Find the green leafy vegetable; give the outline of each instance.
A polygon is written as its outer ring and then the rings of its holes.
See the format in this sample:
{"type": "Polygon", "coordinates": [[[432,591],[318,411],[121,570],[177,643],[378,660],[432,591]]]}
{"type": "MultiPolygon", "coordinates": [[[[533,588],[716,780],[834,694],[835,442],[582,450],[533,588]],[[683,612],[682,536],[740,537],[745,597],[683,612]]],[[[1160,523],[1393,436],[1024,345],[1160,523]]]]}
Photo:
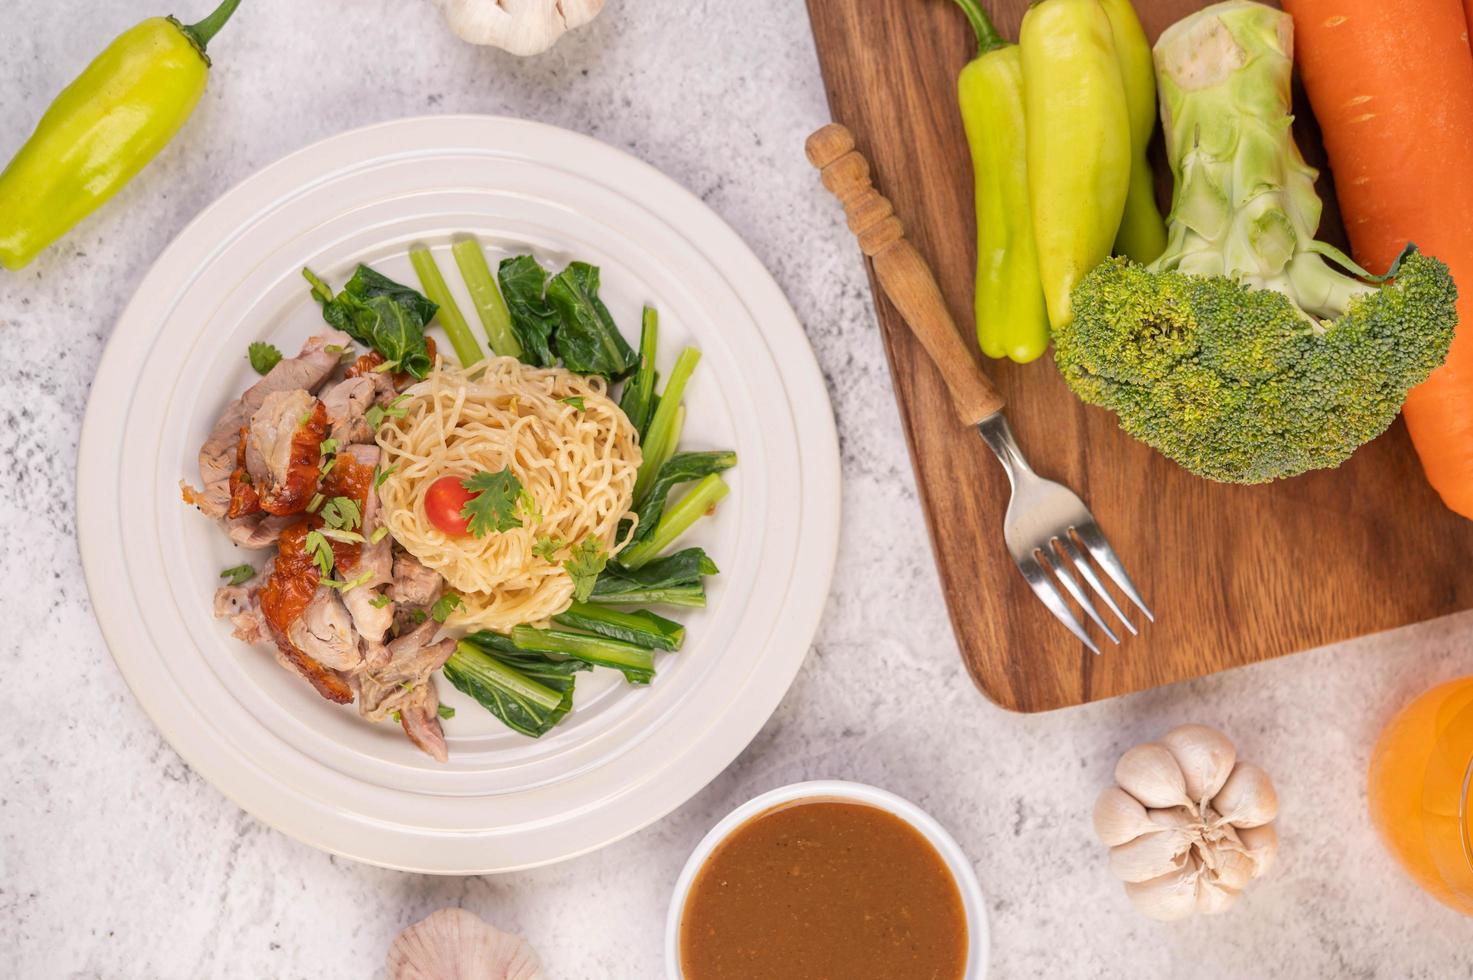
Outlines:
{"type": "Polygon", "coordinates": [[[557,624],[583,630],[651,649],[678,650],[683,643],[685,631],[681,624],[646,611],[623,612],[575,600],[566,611],[553,617],[557,624]]]}
{"type": "Polygon", "coordinates": [[[638,364],[638,358],[619,331],[606,307],[598,297],[599,271],[597,267],[581,262],[573,262],[547,284],[546,301],[559,314],[555,342],[556,350],[569,370],[584,374],[595,374],[614,379],[624,376],[638,364]]]}
{"type": "Polygon", "coordinates": [[[662,465],[649,493],[637,511],[639,519],[630,543],[626,548],[653,536],[663,513],[670,491],[679,484],[698,480],[713,474],[722,472],[736,465],[736,453],[728,451],[678,453],[671,457],[662,465]]]}
{"type": "Polygon", "coordinates": [[[650,683],[654,676],[653,652],[630,643],[594,635],[556,630],[546,630],[525,626],[516,626],[511,631],[511,641],[522,650],[565,655],[593,664],[619,670],[631,684],[642,685],[650,683]]]}
{"type": "Polygon", "coordinates": [[[444,676],[456,688],[474,699],[512,729],[534,738],[544,735],[571,710],[576,673],[589,669],[589,665],[579,660],[558,658],[521,650],[507,637],[487,631],[480,631],[468,635],[460,641],[443,669],[444,676]]]}
{"type": "Polygon", "coordinates": [[[653,560],[637,569],[628,569],[616,563],[610,563],[598,579],[588,601],[603,604],[632,605],[654,603],[687,606],[705,606],[704,577],[720,573],[717,567],[701,548],[688,548],[665,557],[653,560]]]}
{"type": "Polygon", "coordinates": [[[361,527],[362,515],[359,503],[351,497],[335,496],[321,506],[319,514],[328,528],[344,531],[353,531],[361,527]]]}
{"type": "Polygon", "coordinates": [[[464,504],[460,515],[468,521],[467,529],[474,537],[482,537],[491,532],[501,532],[522,526],[522,520],[515,514],[523,493],[523,486],[515,475],[507,467],[496,473],[481,471],[461,481],[462,487],[475,495],[464,504]]]}
{"type": "Polygon", "coordinates": [[[248,564],[244,564],[225,569],[220,573],[220,577],[227,580],[228,586],[239,586],[255,577],[256,569],[248,564]]]}
{"type": "Polygon", "coordinates": [[[448,720],[454,718],[456,713],[454,708],[443,704],[437,705],[437,713],[440,718],[448,720]]]}
{"type": "Polygon", "coordinates": [[[446,592],[433,604],[430,614],[435,621],[443,624],[452,612],[462,604],[462,597],[454,592],[446,592]]]}
{"type": "Polygon", "coordinates": [[[501,292],[509,312],[510,328],[520,346],[520,359],[525,363],[546,367],[557,363],[552,348],[552,338],[558,324],[558,316],[545,297],[547,274],[530,254],[502,260],[498,269],[501,292]]]}
{"type": "Polygon", "coordinates": [[[533,554],[545,560],[551,561],[555,557],[556,553],[567,546],[566,541],[559,536],[551,536],[543,535],[536,539],[533,546],[533,554]]]}
{"type": "Polygon", "coordinates": [[[432,366],[425,345],[425,328],[435,315],[437,306],[423,295],[360,264],[342,291],[334,296],[329,286],[306,267],[301,271],[312,287],[312,295],[322,304],[324,321],[376,350],[387,360],[421,380],[432,366]]]}
{"type": "Polygon", "coordinates": [[[586,600],[591,593],[598,577],[604,570],[609,557],[601,540],[595,536],[589,535],[583,539],[574,547],[571,558],[563,562],[563,566],[574,583],[575,589],[574,596],[577,601],[586,600]]]}
{"type": "Polygon", "coordinates": [[[638,369],[625,385],[619,404],[638,434],[643,445],[649,422],[654,412],[656,399],[654,389],[657,373],[655,369],[658,337],[658,314],[652,307],[645,307],[643,311],[638,369]]]}
{"type": "Polygon", "coordinates": [[[376,608],[383,608],[388,605],[393,601],[387,593],[376,596],[370,600],[370,605],[376,608]]]}
{"type": "Polygon", "coordinates": [[[572,396],[560,400],[580,411],[587,410],[583,396],[572,396]]]}
{"type": "Polygon", "coordinates": [[[259,341],[251,343],[248,347],[248,357],[251,367],[260,375],[265,375],[283,359],[283,354],[278,348],[269,343],[259,341]]]}

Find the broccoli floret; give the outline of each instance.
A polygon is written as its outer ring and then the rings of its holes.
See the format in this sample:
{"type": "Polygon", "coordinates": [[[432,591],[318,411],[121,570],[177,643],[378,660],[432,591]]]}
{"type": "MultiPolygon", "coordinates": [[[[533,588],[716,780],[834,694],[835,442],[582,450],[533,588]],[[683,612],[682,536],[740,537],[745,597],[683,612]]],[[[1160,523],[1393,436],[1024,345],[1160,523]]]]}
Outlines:
{"type": "Polygon", "coordinates": [[[1071,387],[1084,401],[1114,410],[1123,429],[1200,476],[1225,482],[1256,483],[1338,465],[1391,424],[1408,392],[1443,361],[1456,323],[1454,286],[1444,263],[1413,252],[1403,260],[1394,283],[1350,301],[1346,313],[1326,326],[1310,319],[1281,292],[1244,286],[1227,278],[1152,271],[1123,259],[1110,260],[1086,277],[1074,294],[1075,320],[1056,334],[1056,362],[1071,387]]]}
{"type": "Polygon", "coordinates": [[[1074,320],[1055,331],[1055,359],[1065,379],[1082,400],[1116,411],[1122,428],[1200,476],[1225,482],[1256,483],[1338,465],[1391,424],[1409,391],[1444,361],[1456,324],[1456,289],[1445,264],[1409,247],[1389,284],[1379,286],[1335,250],[1313,240],[1322,205],[1289,129],[1289,34],[1286,15],[1257,3],[1237,2],[1212,6],[1171,27],[1157,44],[1156,55],[1168,154],[1176,180],[1167,251],[1148,267],[1113,258],[1089,273],[1072,294],[1074,320]],[[1355,277],[1331,267],[1327,257],[1353,270],[1355,277]]]}

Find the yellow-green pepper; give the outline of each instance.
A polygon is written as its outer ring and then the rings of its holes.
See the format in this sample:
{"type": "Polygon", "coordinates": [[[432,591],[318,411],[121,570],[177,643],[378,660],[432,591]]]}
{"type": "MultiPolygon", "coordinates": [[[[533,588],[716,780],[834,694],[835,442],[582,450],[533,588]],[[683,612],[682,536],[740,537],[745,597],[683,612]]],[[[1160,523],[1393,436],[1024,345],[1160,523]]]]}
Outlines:
{"type": "Polygon", "coordinates": [[[1071,321],[1070,293],[1078,281],[1110,254],[1123,214],[1131,170],[1130,121],[1120,67],[1116,58],[1111,23],[1098,0],[1042,0],[1025,13],[1019,40],[1024,81],[1028,182],[1040,273],[1051,323],[1055,329],[1071,321]]]}
{"type": "Polygon", "coordinates": [[[1117,61],[1120,67],[1130,121],[1131,171],[1124,211],[1115,242],[1115,252],[1142,263],[1154,261],[1166,248],[1166,228],[1156,203],[1154,174],[1146,155],[1156,118],[1157,104],[1153,57],[1149,43],[1130,0],[1099,0],[1111,23],[1117,61]]]}
{"type": "Polygon", "coordinates": [[[958,100],[972,158],[976,220],[977,256],[974,309],[979,348],[990,357],[1007,357],[1019,362],[1033,361],[1048,348],[1050,329],[1039,272],[1028,194],[1022,71],[1018,46],[1003,41],[977,0],[956,0],[970,21],[977,38],[977,54],[958,75],[958,100]]]}
{"type": "Polygon", "coordinates": [[[20,268],[112,196],[164,147],[187,119],[205,88],[209,65],[205,46],[238,6],[240,0],[224,0],[214,12],[197,24],[184,25],[172,17],[148,18],[117,37],[51,104],[31,136],[0,175],[0,264],[11,270],[20,268]]]}

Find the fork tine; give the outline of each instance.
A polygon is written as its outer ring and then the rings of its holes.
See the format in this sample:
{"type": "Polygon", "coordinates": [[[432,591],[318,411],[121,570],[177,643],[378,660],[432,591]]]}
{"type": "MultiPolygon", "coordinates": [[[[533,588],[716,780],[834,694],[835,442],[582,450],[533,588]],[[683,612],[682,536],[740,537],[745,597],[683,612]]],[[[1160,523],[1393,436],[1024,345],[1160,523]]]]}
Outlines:
{"type": "Polygon", "coordinates": [[[1123,566],[1096,523],[1092,520],[1076,526],[1074,531],[1094,558],[1111,578],[1145,615],[1149,621],[1154,622],[1154,615],[1139,594],[1123,566]]]}
{"type": "Polygon", "coordinates": [[[1056,539],[1062,549],[1072,562],[1081,575],[1132,635],[1138,635],[1138,630],[1120,608],[1113,596],[1104,586],[1090,563],[1077,548],[1069,534],[1065,533],[1056,539]]]}
{"type": "Polygon", "coordinates": [[[1038,597],[1055,616],[1062,623],[1083,643],[1093,652],[1098,655],[1100,650],[1068,607],[1047,573],[1032,556],[1017,559],[1018,567],[1038,597]]]}
{"type": "Polygon", "coordinates": [[[1067,592],[1089,617],[1107,636],[1115,644],[1119,644],[1119,638],[1100,616],[1075,577],[1068,569],[1052,546],[1059,539],[1055,538],[1039,549],[1047,564],[1067,592]]]}

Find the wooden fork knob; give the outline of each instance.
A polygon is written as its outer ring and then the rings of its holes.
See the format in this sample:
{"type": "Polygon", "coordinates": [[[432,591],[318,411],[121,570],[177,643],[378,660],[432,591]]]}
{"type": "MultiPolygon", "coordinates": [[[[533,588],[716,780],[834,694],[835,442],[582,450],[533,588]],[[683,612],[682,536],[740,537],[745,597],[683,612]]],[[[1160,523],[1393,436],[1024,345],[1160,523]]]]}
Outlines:
{"type": "Polygon", "coordinates": [[[856,150],[852,133],[840,124],[829,124],[810,135],[805,146],[807,157],[820,172],[822,182],[844,206],[849,227],[856,236],[863,252],[872,259],[876,279],[941,373],[964,424],[975,424],[1003,409],[1004,401],[982,370],[975,354],[964,340],[950,314],[929,265],[908,240],[890,201],[873,187],[868,160],[856,150]]]}

